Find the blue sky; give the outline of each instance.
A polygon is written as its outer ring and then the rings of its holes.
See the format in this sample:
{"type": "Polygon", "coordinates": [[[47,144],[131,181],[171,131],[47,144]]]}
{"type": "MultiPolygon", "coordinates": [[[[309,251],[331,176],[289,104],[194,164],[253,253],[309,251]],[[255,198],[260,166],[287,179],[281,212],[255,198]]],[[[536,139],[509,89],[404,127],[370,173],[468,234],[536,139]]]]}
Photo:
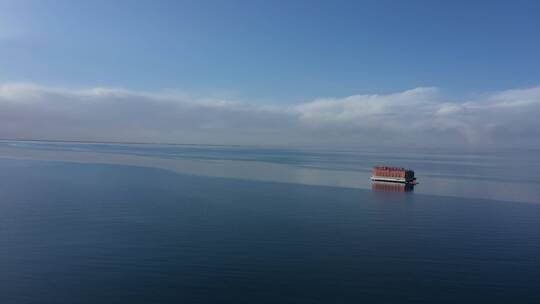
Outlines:
{"type": "Polygon", "coordinates": [[[0,81],[76,86],[110,86],[141,90],[174,89],[212,94],[223,94],[276,103],[299,102],[323,96],[346,96],[356,94],[390,93],[417,87],[440,87],[453,96],[464,96],[483,92],[538,85],[540,81],[540,1],[194,1],[24,1],[0,1],[0,81]]]}
{"type": "Polygon", "coordinates": [[[493,147],[540,147],[540,1],[194,1],[54,1],[0,0],[0,138],[127,141],[226,144],[348,146],[493,147]]]}

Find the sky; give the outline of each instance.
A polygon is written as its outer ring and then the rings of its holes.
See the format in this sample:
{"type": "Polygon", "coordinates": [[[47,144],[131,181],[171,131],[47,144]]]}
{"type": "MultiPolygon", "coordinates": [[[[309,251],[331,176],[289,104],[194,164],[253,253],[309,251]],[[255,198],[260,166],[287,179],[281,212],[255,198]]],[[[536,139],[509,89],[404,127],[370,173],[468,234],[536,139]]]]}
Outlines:
{"type": "Polygon", "coordinates": [[[0,138],[195,143],[277,145],[364,146],[369,145],[487,147],[539,147],[540,81],[540,1],[181,1],[12,1],[0,0],[0,138]]]}

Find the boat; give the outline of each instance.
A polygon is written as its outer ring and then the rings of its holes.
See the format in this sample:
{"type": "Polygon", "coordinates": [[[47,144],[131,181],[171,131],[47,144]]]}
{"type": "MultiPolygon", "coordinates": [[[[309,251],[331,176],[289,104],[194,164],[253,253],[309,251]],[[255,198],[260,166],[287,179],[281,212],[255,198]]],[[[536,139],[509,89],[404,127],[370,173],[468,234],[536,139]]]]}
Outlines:
{"type": "Polygon", "coordinates": [[[413,170],[398,167],[380,166],[373,167],[371,179],[373,181],[378,181],[398,183],[412,184],[416,184],[416,178],[413,170]]]}

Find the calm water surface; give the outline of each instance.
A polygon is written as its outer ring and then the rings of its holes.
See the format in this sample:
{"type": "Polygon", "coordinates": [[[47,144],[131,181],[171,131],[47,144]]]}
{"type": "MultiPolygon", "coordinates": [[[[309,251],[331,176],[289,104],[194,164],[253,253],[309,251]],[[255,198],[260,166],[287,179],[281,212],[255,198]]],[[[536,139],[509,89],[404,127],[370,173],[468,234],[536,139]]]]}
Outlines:
{"type": "Polygon", "coordinates": [[[518,171],[526,166],[538,167],[538,160],[526,151],[518,159],[503,152],[489,155],[456,153],[451,151],[409,152],[402,154],[361,151],[290,150],[231,147],[72,144],[13,142],[0,142],[0,303],[413,303],[540,303],[540,237],[539,170],[518,171]],[[414,167],[422,183],[409,193],[371,191],[369,182],[358,180],[356,184],[346,179],[369,176],[369,167],[389,159],[393,164],[414,167]],[[500,189],[502,175],[507,177],[506,188],[500,189]],[[493,197],[493,193],[507,192],[506,196],[493,197]]]}

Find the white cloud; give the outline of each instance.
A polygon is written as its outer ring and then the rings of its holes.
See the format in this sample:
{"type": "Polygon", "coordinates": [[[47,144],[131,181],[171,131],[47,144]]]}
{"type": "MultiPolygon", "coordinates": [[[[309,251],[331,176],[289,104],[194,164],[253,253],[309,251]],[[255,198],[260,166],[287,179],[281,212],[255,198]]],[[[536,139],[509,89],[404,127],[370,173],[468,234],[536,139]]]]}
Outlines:
{"type": "Polygon", "coordinates": [[[457,102],[446,100],[436,88],[418,88],[394,94],[380,95],[357,95],[341,98],[322,98],[296,105],[266,105],[212,98],[194,98],[184,94],[170,93],[141,92],[111,88],[97,88],[81,90],[25,84],[0,84],[0,137],[5,138],[169,142],[235,144],[249,144],[342,145],[347,146],[368,145],[461,146],[504,145],[539,146],[540,87],[511,90],[483,95],[476,99],[457,102]]]}

